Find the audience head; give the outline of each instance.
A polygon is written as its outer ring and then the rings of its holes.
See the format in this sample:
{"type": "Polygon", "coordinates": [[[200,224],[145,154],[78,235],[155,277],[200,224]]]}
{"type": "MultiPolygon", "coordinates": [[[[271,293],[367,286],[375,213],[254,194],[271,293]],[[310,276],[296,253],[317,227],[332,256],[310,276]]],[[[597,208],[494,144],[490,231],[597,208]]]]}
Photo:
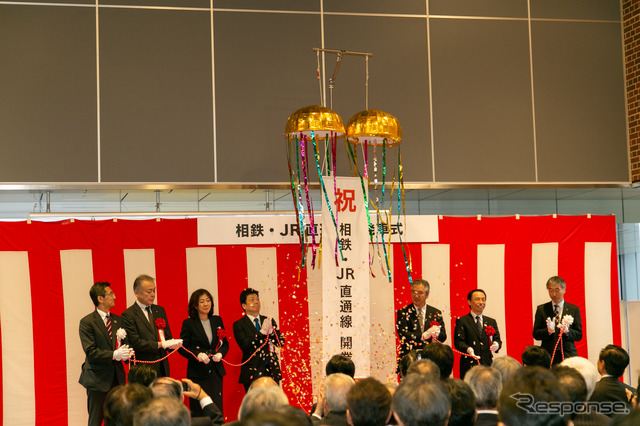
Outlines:
{"type": "Polygon", "coordinates": [[[157,372],[154,368],[147,364],[138,363],[130,367],[130,369],[127,375],[127,383],[136,383],[140,384],[144,386],[149,386],[157,377],[157,372]]]}
{"type": "Polygon", "coordinates": [[[491,366],[499,371],[501,375],[503,383],[516,371],[522,367],[519,361],[514,358],[507,355],[494,358],[491,366]]]}
{"type": "Polygon", "coordinates": [[[472,389],[468,384],[461,380],[453,378],[448,378],[442,382],[449,392],[449,396],[451,404],[451,411],[448,423],[448,426],[473,426],[476,419],[476,400],[472,389]]]}
{"type": "Polygon", "coordinates": [[[347,392],[347,419],[350,425],[355,426],[385,426],[391,415],[391,408],[392,398],[390,393],[386,387],[376,379],[369,377],[358,382],[347,392]]]}
{"type": "Polygon", "coordinates": [[[452,349],[449,345],[445,345],[437,341],[433,343],[425,345],[422,351],[422,359],[430,359],[439,367],[442,380],[450,377],[453,369],[454,361],[454,354],[452,349]]]}
{"type": "Polygon", "coordinates": [[[189,412],[184,404],[179,400],[170,396],[163,396],[151,400],[143,405],[135,414],[133,424],[135,426],[190,426],[191,420],[189,412]]]}
{"type": "Polygon", "coordinates": [[[107,394],[104,404],[104,426],[127,426],[133,424],[133,413],[135,409],[153,398],[152,391],[147,387],[140,384],[128,384],[115,387],[107,394]]]}
{"type": "MultiPolygon", "coordinates": [[[[587,388],[586,383],[582,375],[574,368],[558,364],[551,369],[551,371],[557,378],[560,385],[566,392],[569,398],[570,402],[575,403],[583,402],[587,401],[587,388]]],[[[573,419],[577,413],[573,413],[571,417],[573,419]]]]}
{"type": "Polygon", "coordinates": [[[441,378],[441,373],[439,367],[432,360],[428,359],[422,359],[413,363],[409,368],[406,375],[415,374],[421,374],[426,376],[430,379],[437,380],[441,378]]]}
{"type": "Polygon", "coordinates": [[[173,397],[182,401],[183,397],[182,382],[169,377],[159,377],[151,383],[150,388],[152,390],[154,397],[173,397]]]}
{"type": "Polygon", "coordinates": [[[446,389],[440,380],[432,381],[420,375],[408,375],[398,387],[393,396],[392,406],[395,417],[399,425],[410,426],[420,426],[426,424],[436,426],[444,426],[449,416],[451,405],[446,389]]]}
{"type": "Polygon", "coordinates": [[[587,395],[586,399],[588,400],[593,392],[596,384],[600,377],[596,366],[592,362],[587,359],[582,357],[574,356],[575,357],[564,358],[566,359],[559,364],[561,365],[571,367],[577,370],[583,377],[586,383],[587,395]]]}
{"type": "Polygon", "coordinates": [[[188,305],[188,314],[190,318],[199,318],[198,307],[200,303],[200,299],[204,296],[203,302],[206,303],[206,299],[208,298],[209,310],[207,314],[209,318],[213,316],[214,300],[211,294],[208,290],[202,288],[193,292],[190,297],[188,305]]]}
{"type": "Polygon", "coordinates": [[[274,387],[278,387],[278,384],[270,377],[267,376],[263,376],[253,381],[249,387],[249,390],[256,388],[274,387]]]}
{"type": "Polygon", "coordinates": [[[629,364],[629,355],[624,349],[616,345],[611,344],[608,345],[600,351],[598,363],[598,371],[602,374],[607,374],[617,378],[623,375],[624,371],[629,364]]]}
{"type": "Polygon", "coordinates": [[[347,408],[347,394],[351,388],[355,385],[354,379],[344,373],[335,373],[326,377],[325,382],[325,396],[327,405],[330,410],[334,412],[344,412],[347,408]]]}
{"type": "Polygon", "coordinates": [[[470,387],[474,394],[477,409],[496,409],[499,396],[502,389],[502,377],[499,371],[493,367],[481,366],[473,366],[465,375],[464,380],[470,387]]]}
{"type": "Polygon", "coordinates": [[[350,358],[339,354],[335,354],[327,363],[325,369],[326,376],[336,373],[342,373],[347,375],[353,378],[355,375],[355,364],[350,358]]]}
{"type": "Polygon", "coordinates": [[[561,402],[568,402],[568,398],[565,392],[561,387],[556,377],[547,369],[540,367],[524,367],[515,372],[504,385],[498,401],[499,420],[506,426],[559,426],[568,424],[568,416],[563,416],[559,414],[547,414],[539,413],[533,416],[526,408],[538,403],[561,402]]]}
{"type": "Polygon", "coordinates": [[[418,353],[416,350],[412,350],[405,355],[404,355],[400,361],[399,366],[399,373],[402,378],[406,376],[409,368],[412,364],[416,361],[418,353]]]}
{"type": "Polygon", "coordinates": [[[547,350],[539,346],[531,345],[526,348],[522,354],[522,362],[523,366],[529,366],[527,367],[537,366],[549,369],[551,364],[551,359],[550,355],[547,350]]]}
{"type": "Polygon", "coordinates": [[[283,407],[288,405],[288,400],[282,389],[278,386],[272,387],[259,387],[251,389],[247,392],[241,403],[239,410],[238,417],[239,420],[243,420],[255,413],[268,411],[283,407]]]}
{"type": "Polygon", "coordinates": [[[282,406],[270,411],[262,412],[254,412],[240,423],[245,426],[312,426],[312,422],[307,413],[300,408],[288,405],[286,406],[282,406]]]}

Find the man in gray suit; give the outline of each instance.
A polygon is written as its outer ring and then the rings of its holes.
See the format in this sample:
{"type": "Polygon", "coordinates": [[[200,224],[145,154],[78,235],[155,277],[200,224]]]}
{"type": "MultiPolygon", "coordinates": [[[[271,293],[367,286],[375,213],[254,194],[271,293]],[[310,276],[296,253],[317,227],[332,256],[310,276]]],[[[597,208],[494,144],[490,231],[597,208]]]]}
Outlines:
{"type": "Polygon", "coordinates": [[[123,366],[121,361],[129,359],[134,353],[127,344],[117,346],[117,335],[122,326],[119,316],[110,313],[110,309],[114,306],[116,297],[108,282],[97,282],[91,288],[89,294],[96,308],[93,312],[81,319],[79,327],[80,340],[86,357],[79,380],[79,383],[87,389],[87,406],[89,414],[89,425],[101,425],[103,418],[103,405],[106,395],[113,387],[125,383],[125,375],[123,366]]]}

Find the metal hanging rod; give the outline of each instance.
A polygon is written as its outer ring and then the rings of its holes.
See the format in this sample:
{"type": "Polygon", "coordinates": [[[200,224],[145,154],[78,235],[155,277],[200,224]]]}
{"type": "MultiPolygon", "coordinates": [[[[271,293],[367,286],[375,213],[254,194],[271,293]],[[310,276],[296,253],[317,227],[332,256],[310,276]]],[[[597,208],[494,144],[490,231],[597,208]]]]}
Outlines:
{"type": "Polygon", "coordinates": [[[357,52],[341,50],[337,50],[318,48],[311,49],[315,52],[319,52],[330,53],[347,55],[360,56],[372,57],[374,53],[361,52],[357,52]]]}

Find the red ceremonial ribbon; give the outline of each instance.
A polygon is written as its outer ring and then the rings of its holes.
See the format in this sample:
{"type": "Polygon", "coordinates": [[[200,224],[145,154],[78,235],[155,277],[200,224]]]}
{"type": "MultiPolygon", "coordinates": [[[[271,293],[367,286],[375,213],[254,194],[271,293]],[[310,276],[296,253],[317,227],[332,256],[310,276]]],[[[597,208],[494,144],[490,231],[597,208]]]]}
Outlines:
{"type": "Polygon", "coordinates": [[[484,330],[486,335],[489,337],[490,343],[493,343],[493,337],[496,333],[496,331],[493,326],[487,325],[484,330]]]}

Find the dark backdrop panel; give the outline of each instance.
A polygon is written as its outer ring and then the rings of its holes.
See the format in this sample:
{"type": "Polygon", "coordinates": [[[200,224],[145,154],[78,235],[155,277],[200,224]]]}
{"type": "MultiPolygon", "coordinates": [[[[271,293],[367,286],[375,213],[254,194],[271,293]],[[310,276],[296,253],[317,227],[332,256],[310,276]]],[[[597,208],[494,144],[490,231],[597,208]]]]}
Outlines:
{"type": "Polygon", "coordinates": [[[102,175],[104,181],[126,182],[169,181],[183,182],[196,181],[213,181],[214,173],[213,144],[213,119],[210,12],[121,9],[101,9],[100,14],[100,64],[102,175]]]}
{"type": "Polygon", "coordinates": [[[157,7],[196,8],[203,8],[210,9],[210,0],[99,0],[99,5],[134,6],[139,6],[148,8],[157,7]]]}
{"type": "Polygon", "coordinates": [[[40,182],[95,181],[97,177],[96,76],[95,45],[95,10],[90,8],[70,8],[0,5],[0,143],[2,147],[0,158],[0,182],[40,182]]]}
{"type": "MultiPolygon", "coordinates": [[[[325,39],[327,48],[341,50],[374,53],[369,60],[369,108],[381,110],[396,117],[403,129],[403,141],[400,146],[406,181],[432,181],[430,133],[428,73],[427,24],[424,18],[333,16],[326,16],[325,21],[325,39]]],[[[365,61],[363,57],[345,56],[338,72],[334,92],[333,109],[341,115],[346,124],[353,115],[365,109],[365,61]]],[[[392,171],[396,169],[398,147],[392,147],[388,152],[389,170],[388,181],[393,178],[392,171]]],[[[332,76],[337,56],[327,54],[326,59],[327,76],[332,76]]],[[[381,173],[382,153],[380,147],[377,152],[379,159],[378,165],[381,173]]],[[[372,156],[370,154],[369,171],[373,170],[372,156]]],[[[346,167],[343,171],[348,174],[346,167]]]]}
{"type": "Polygon", "coordinates": [[[240,9],[263,10],[301,11],[311,11],[320,12],[320,0],[271,0],[267,1],[261,0],[213,0],[213,7],[216,9],[240,9]]]}
{"type": "Polygon", "coordinates": [[[527,18],[527,0],[429,0],[429,15],[477,16],[486,17],[508,17],[527,18]]]}
{"type": "Polygon", "coordinates": [[[536,124],[539,176],[541,181],[599,181],[604,182],[629,181],[626,138],[624,85],[621,55],[620,26],[616,24],[598,23],[587,23],[533,22],[532,27],[532,40],[534,63],[534,81],[536,109],[536,124]]]}
{"type": "Polygon", "coordinates": [[[620,21],[620,1],[615,0],[565,0],[561,1],[551,0],[530,0],[532,18],[565,19],[586,19],[620,21]]]}
{"type": "Polygon", "coordinates": [[[320,46],[320,15],[217,12],[214,14],[217,148],[218,180],[222,182],[289,182],[284,134],[287,118],[295,111],[305,106],[321,104],[316,73],[316,55],[311,48],[320,46]]]}
{"type": "Polygon", "coordinates": [[[340,0],[324,0],[324,11],[329,12],[371,13],[394,14],[415,14],[426,15],[426,2],[423,0],[405,0],[401,1],[385,0],[352,0],[348,1],[340,0]]]}
{"type": "Polygon", "coordinates": [[[482,21],[434,19],[430,23],[435,156],[436,181],[455,182],[530,181],[535,180],[530,68],[528,49],[528,32],[527,21],[482,21]]]}

